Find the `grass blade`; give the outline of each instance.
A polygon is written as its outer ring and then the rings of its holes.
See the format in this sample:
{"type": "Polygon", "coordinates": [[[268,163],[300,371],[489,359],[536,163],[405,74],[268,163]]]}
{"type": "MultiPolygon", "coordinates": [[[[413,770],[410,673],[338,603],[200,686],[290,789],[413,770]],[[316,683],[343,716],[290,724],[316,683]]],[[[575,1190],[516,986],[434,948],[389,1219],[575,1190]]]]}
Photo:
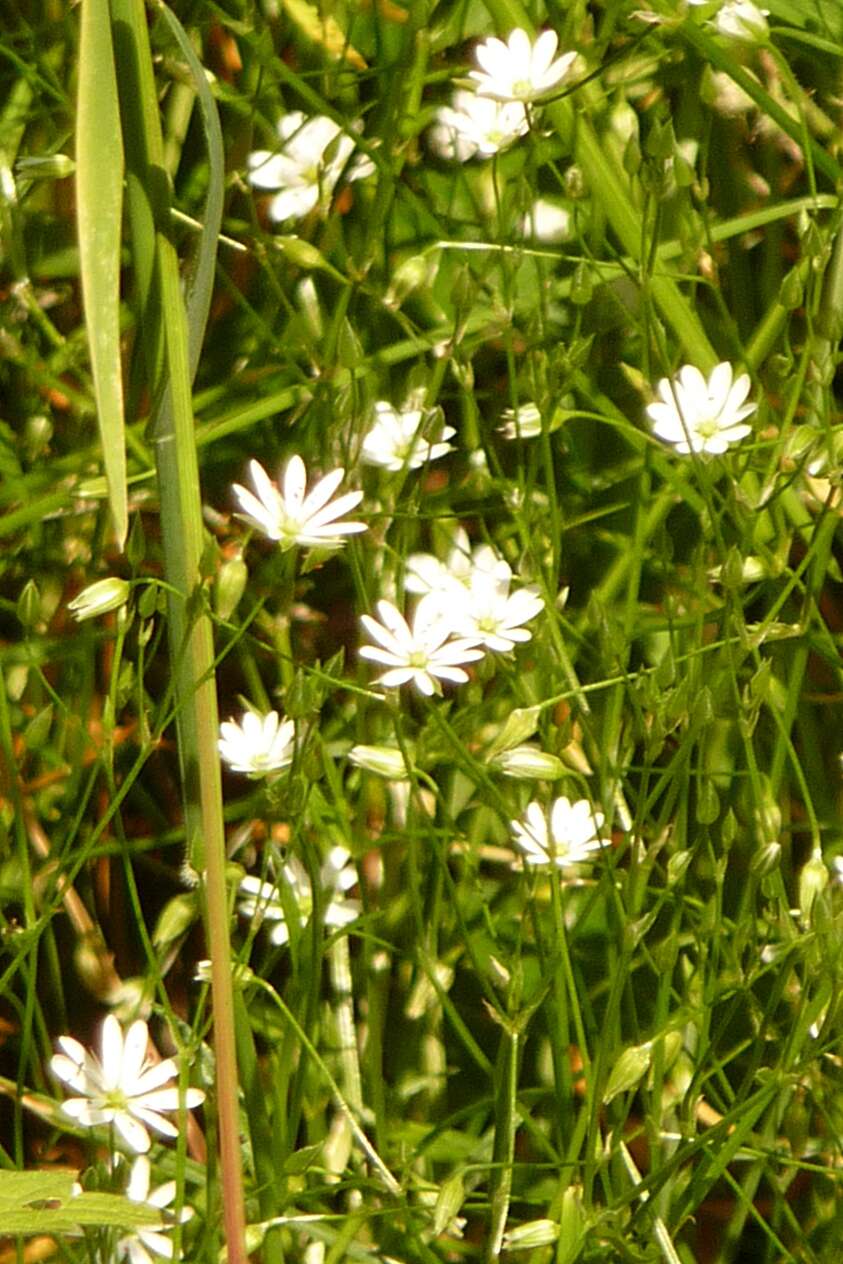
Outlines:
{"type": "Polygon", "coordinates": [[[76,144],[76,191],[81,278],[98,419],[111,512],[118,543],[123,547],[128,527],[127,489],[119,315],[120,252],[124,156],[107,0],[82,0],[81,15],[76,144]]]}

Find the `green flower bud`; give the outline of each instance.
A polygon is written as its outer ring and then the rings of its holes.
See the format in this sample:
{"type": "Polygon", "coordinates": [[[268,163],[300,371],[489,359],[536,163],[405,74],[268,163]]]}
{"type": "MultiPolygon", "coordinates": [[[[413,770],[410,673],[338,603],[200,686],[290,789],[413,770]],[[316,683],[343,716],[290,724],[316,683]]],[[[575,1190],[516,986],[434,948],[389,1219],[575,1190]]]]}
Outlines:
{"type": "Polygon", "coordinates": [[[51,155],[25,157],[18,159],[15,165],[15,172],[17,176],[27,179],[63,179],[73,174],[75,170],[75,164],[72,158],[62,153],[56,153],[51,155]]]}
{"type": "Polygon", "coordinates": [[[524,744],[499,753],[492,762],[500,768],[505,775],[521,779],[537,779],[554,780],[565,774],[565,767],[558,757],[531,744],[524,744]]]}
{"type": "Polygon", "coordinates": [[[117,577],[110,577],[95,582],[84,589],[68,604],[68,608],[79,622],[101,615],[124,606],[129,596],[130,586],[127,581],[117,577]]]}
{"type": "Polygon", "coordinates": [[[355,745],[349,752],[349,759],[355,765],[390,780],[405,780],[410,775],[401,751],[395,748],[384,746],[355,745]]]}
{"type": "Polygon", "coordinates": [[[608,1081],[603,1097],[604,1104],[608,1104],[616,1096],[637,1087],[650,1065],[653,1041],[648,1041],[641,1045],[626,1048],[615,1062],[608,1081]]]}
{"type": "Polygon", "coordinates": [[[781,860],[781,845],[775,841],[767,844],[761,848],[752,861],[752,870],[758,877],[766,877],[777,869],[781,860]]]}
{"type": "Polygon", "coordinates": [[[395,270],[383,300],[386,307],[391,311],[397,310],[408,296],[416,289],[430,284],[435,276],[436,268],[436,260],[429,255],[417,254],[407,258],[400,263],[395,270]]]}
{"type": "Polygon", "coordinates": [[[33,579],[29,579],[22,590],[17,603],[17,616],[22,626],[27,630],[34,628],[41,618],[41,597],[38,586],[33,579]]]}
{"type": "Polygon", "coordinates": [[[559,1225],[554,1221],[547,1219],[539,1219],[526,1222],[506,1232],[503,1237],[502,1246],[504,1251],[513,1251],[526,1250],[553,1244],[559,1236],[559,1225]]]}
{"type": "Polygon", "coordinates": [[[829,872],[823,859],[821,851],[818,849],[813,852],[811,857],[802,868],[799,878],[799,907],[803,922],[809,925],[815,900],[820,896],[827,886],[829,881],[829,872]]]}
{"type": "Polygon", "coordinates": [[[248,569],[241,552],[234,557],[222,563],[216,575],[214,587],[214,606],[216,614],[223,620],[228,620],[234,612],[243,594],[248,578],[248,569]]]}

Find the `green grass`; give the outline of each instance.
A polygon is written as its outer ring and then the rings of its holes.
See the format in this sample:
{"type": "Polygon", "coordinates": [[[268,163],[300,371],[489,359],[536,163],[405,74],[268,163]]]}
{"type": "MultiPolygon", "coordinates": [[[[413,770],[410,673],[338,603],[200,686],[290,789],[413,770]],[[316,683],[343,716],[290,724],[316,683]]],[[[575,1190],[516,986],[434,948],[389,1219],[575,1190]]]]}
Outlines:
{"type": "MultiPolygon", "coordinates": [[[[515,1251],[529,1264],[617,1261],[829,1262],[839,1255],[841,1144],[841,813],[840,339],[843,323],[839,129],[843,18],[833,0],[773,0],[764,47],[718,37],[703,9],[661,1],[651,22],[631,2],[326,4],[324,28],[309,5],[243,1],[110,5],[112,35],[81,59],[79,6],[12,2],[0,38],[0,766],[0,1260],[26,1260],[35,1235],[53,1234],[55,1259],[107,1261],[133,1212],[107,1130],[80,1130],[58,1109],[65,1093],[48,1066],[62,1033],[96,1047],[102,1016],[146,1017],[156,1044],[209,1099],[174,1144],[153,1141],[153,1185],[171,1179],[196,1216],[174,1233],[186,1261],[243,1260],[242,1231],[256,1261],[483,1261],[515,1251]],[[445,557],[457,526],[498,551],[545,599],[528,644],[471,665],[469,681],[434,697],[377,687],[359,621],[384,597],[401,606],[408,557],[419,550],[445,557]],[[472,64],[476,39],[553,26],[582,62],[525,137],[492,159],[449,163],[432,152],[427,128],[472,64]],[[324,212],[276,227],[246,177],[249,152],[273,148],[277,119],[291,109],[354,123],[375,174],[337,187],[324,212]],[[279,550],[240,522],[231,490],[254,457],[274,476],[296,452],[314,478],[342,465],[368,530],[331,555],[279,550]],[[653,436],[645,411],[661,377],[726,360],[752,376],[752,433],[722,456],[682,455],[653,436]],[[611,844],[578,869],[524,868],[509,823],[562,794],[604,813],[611,844]],[[454,452],[424,468],[392,474],[359,461],[375,402],[414,398],[455,428],[454,452]],[[293,718],[298,742],[292,765],[275,781],[219,772],[217,723],[250,705],[293,718]],[[237,883],[247,873],[269,880],[293,854],[315,883],[316,913],[299,926],[287,892],[288,945],[237,913],[237,883]],[[319,867],[338,844],[354,855],[362,915],[347,929],[322,925],[319,867]],[[109,575],[131,582],[125,607],[77,624],[66,607],[84,587],[109,575]],[[559,758],[562,775],[548,781],[507,778],[494,756],[528,741],[559,758]],[[572,227],[561,244],[525,240],[518,226],[539,195],[564,204],[572,227]],[[410,772],[402,790],[348,758],[355,744],[399,748],[410,772]],[[537,438],[502,438],[501,413],[534,400],[545,422],[537,438]],[[120,116],[125,180],[100,146],[110,108],[120,116]],[[74,1233],[65,1176],[80,1173],[87,1237],[74,1233]],[[728,82],[748,92],[752,106],[734,115],[717,108],[728,82]],[[113,49],[117,100],[94,66],[113,49]],[[95,250],[77,247],[82,223],[104,230],[95,250]],[[212,985],[194,978],[205,957],[212,959],[212,985]]],[[[101,38],[108,8],[81,1],[101,38]]]]}

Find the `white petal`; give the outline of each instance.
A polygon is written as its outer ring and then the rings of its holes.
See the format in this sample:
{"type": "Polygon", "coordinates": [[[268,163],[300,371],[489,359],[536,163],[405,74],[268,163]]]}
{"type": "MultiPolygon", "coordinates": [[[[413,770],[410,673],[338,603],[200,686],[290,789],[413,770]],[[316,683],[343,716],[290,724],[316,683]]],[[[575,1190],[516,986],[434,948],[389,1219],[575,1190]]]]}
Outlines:
{"type": "Polygon", "coordinates": [[[129,1027],[124,1039],[119,1081],[124,1092],[129,1095],[135,1092],[147,1054],[149,1039],[147,1024],[142,1020],[137,1020],[129,1027]]]}
{"type": "Polygon", "coordinates": [[[143,1154],[148,1152],[151,1144],[149,1136],[142,1124],[125,1112],[120,1111],[115,1114],[114,1121],[114,1127],[122,1137],[130,1149],[136,1153],[143,1154]]]}
{"type": "Polygon", "coordinates": [[[317,205],[319,201],[319,186],[315,182],[303,185],[282,189],[269,203],[268,212],[270,219],[276,223],[282,223],[291,219],[301,219],[310,213],[317,205]]]}
{"type": "Polygon", "coordinates": [[[306,487],[306,467],[300,455],[296,454],[290,458],[285,469],[282,482],[285,508],[291,517],[298,518],[303,504],[306,487]]]}

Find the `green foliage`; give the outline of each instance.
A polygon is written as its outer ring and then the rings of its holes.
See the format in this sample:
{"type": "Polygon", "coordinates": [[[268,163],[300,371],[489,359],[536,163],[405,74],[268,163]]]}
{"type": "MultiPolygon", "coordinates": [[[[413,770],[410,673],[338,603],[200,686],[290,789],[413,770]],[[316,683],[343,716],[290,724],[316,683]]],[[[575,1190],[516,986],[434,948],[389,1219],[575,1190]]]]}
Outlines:
{"type": "Polygon", "coordinates": [[[724,39],[711,24],[719,6],[632,3],[288,3],[55,5],[12,6],[0,40],[0,539],[0,794],[1,1234],[54,1234],[67,1260],[110,1259],[117,1233],[162,1219],[106,1186],[107,1126],[85,1131],[63,1114],[48,1060],[61,1033],[95,1046],[103,1013],[148,1017],[157,1047],[209,1094],[204,1113],[151,1151],[154,1174],[197,1212],[184,1257],[216,1262],[231,1163],[243,1161],[247,1242],[259,1259],[489,1261],[510,1250],[539,1263],[835,1260],[841,1232],[841,833],[840,350],[843,304],[839,126],[843,23],[833,0],[772,0],[763,42],[724,39]],[[466,666],[469,679],[432,696],[378,686],[359,620],[385,598],[411,613],[405,584],[419,552],[450,562],[462,529],[543,599],[529,641],[466,666]],[[551,26],[580,59],[519,140],[492,156],[452,162],[437,149],[432,124],[474,62],[474,40],[551,26]],[[368,529],[339,547],[279,549],[244,523],[231,490],[255,458],[275,480],[298,453],[310,486],[339,467],[368,529]],[[655,436],[646,409],[684,363],[706,372],[724,360],[750,375],[751,433],[719,455],[681,452],[655,436]],[[344,173],[302,216],[272,222],[272,192],[249,184],[249,154],[278,150],[277,120],[293,111],[334,121],[354,148],[344,173]],[[525,863],[511,824],[561,798],[586,802],[603,845],[578,866],[525,863]],[[223,717],[276,710],[296,723],[288,762],[265,779],[219,770],[215,694],[223,717]],[[449,455],[391,471],[361,458],[377,402],[418,410],[426,442],[453,428],[449,455]],[[231,946],[235,1074],[214,1047],[231,946]],[[351,852],[357,888],[332,892],[322,872],[337,847],[351,852]],[[239,883],[248,875],[278,892],[246,917],[239,883]],[[230,1149],[218,1162],[218,1089],[228,1093],[230,1149]],[[539,198],[558,214],[552,241],[537,232],[539,198]],[[60,1140],[72,1173],[39,1170],[60,1140]],[[215,856],[216,914],[208,917],[208,851],[215,856]],[[355,899],[350,927],[334,914],[355,899]]]}

